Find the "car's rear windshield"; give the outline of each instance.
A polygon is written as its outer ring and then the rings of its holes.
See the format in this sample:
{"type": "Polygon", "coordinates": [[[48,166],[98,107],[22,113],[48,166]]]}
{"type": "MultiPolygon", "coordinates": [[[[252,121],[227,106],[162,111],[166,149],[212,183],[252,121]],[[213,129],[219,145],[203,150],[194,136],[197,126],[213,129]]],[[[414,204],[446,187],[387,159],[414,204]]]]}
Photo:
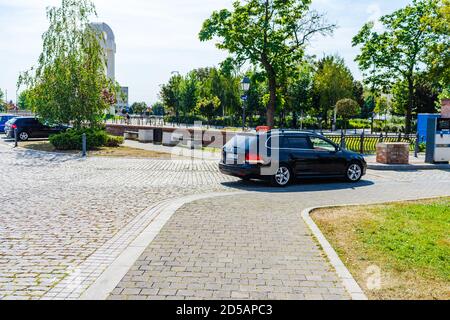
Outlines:
{"type": "Polygon", "coordinates": [[[245,149],[257,144],[257,140],[258,141],[256,136],[237,135],[231,139],[225,146],[226,148],[230,148],[245,149]]]}

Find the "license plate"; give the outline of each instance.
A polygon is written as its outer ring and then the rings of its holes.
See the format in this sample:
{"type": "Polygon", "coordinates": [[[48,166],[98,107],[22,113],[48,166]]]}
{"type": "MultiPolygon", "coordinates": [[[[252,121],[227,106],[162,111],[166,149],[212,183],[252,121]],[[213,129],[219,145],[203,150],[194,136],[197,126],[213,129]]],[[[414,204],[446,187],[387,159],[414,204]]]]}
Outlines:
{"type": "Polygon", "coordinates": [[[236,161],[238,158],[239,157],[235,154],[227,154],[227,161],[236,161]]]}

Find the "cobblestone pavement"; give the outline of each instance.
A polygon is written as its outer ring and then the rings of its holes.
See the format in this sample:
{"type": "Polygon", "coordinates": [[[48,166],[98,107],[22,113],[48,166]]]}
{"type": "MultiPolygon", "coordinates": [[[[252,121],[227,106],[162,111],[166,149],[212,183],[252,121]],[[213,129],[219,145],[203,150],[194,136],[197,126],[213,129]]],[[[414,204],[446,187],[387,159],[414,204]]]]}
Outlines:
{"type": "Polygon", "coordinates": [[[177,211],[111,294],[109,299],[223,299],[346,299],[350,298],[301,218],[301,211],[307,208],[324,205],[368,203],[450,195],[450,171],[429,171],[425,172],[370,172],[365,181],[355,185],[338,182],[304,182],[282,190],[273,190],[260,183],[225,183],[230,188],[253,191],[249,194],[198,201],[187,205],[177,211]]]}
{"type": "Polygon", "coordinates": [[[20,299],[50,297],[63,298],[76,298],[93,282],[113,258],[112,254],[128,244],[133,233],[137,234],[146,226],[141,223],[134,225],[122,238],[114,239],[137,216],[147,208],[160,201],[190,194],[227,190],[221,183],[235,180],[221,175],[217,170],[215,163],[189,160],[167,161],[139,159],[90,158],[85,161],[70,155],[58,155],[20,150],[12,151],[8,146],[0,145],[0,175],[2,183],[0,190],[0,299],[20,299]],[[101,249],[104,254],[96,254],[101,249]]]}
{"type": "Polygon", "coordinates": [[[219,174],[215,162],[182,160],[174,161],[134,159],[94,158],[82,160],[75,156],[16,150],[0,145],[0,174],[2,178],[0,220],[0,299],[77,299],[146,226],[151,222],[145,214],[162,201],[193,194],[229,191],[253,191],[242,198],[201,201],[184,207],[176,213],[115,291],[113,298],[172,298],[191,297],[194,292],[195,298],[227,296],[229,290],[231,298],[258,297],[278,297],[317,298],[347,297],[332,271],[300,218],[301,207],[315,205],[318,199],[329,204],[333,199],[342,202],[354,195],[353,201],[444,194],[449,191],[437,183],[450,183],[450,172],[372,173],[355,189],[343,183],[303,183],[278,192],[259,183],[243,183],[219,174]],[[197,276],[203,280],[193,281],[197,276]]]}

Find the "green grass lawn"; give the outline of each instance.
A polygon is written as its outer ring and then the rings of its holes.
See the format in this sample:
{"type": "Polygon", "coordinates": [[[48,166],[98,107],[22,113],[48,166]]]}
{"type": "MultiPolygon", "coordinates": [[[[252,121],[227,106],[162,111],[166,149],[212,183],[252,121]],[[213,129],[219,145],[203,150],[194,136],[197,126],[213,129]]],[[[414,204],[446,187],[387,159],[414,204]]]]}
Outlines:
{"type": "Polygon", "coordinates": [[[377,299],[450,299],[450,198],[443,198],[431,200],[388,204],[381,205],[325,209],[315,212],[313,216],[319,226],[370,298],[377,299]],[[367,290],[367,268],[372,265],[380,267],[382,274],[382,286],[380,290],[367,290]]]}
{"type": "Polygon", "coordinates": [[[360,239],[367,247],[386,256],[395,267],[401,270],[413,269],[425,276],[438,277],[450,281],[450,199],[421,204],[393,204],[382,207],[375,207],[369,210],[377,218],[364,221],[356,231],[360,239]]]}

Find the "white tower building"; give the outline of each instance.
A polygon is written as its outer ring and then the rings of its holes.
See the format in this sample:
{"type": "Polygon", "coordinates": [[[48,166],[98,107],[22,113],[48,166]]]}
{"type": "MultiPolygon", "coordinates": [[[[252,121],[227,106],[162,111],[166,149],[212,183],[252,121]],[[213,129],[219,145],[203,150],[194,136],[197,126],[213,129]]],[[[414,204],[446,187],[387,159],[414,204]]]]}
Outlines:
{"type": "MultiPolygon", "coordinates": [[[[115,37],[114,33],[109,25],[105,23],[101,22],[102,23],[91,23],[91,26],[103,34],[103,40],[101,41],[101,45],[105,52],[107,61],[106,72],[107,77],[113,81],[115,81],[115,60],[116,48],[115,37]]],[[[117,111],[116,108],[120,110],[128,107],[128,87],[122,87],[122,92],[125,96],[125,99],[118,98],[117,106],[111,110],[110,113],[113,114],[117,111]]]]}
{"type": "Polygon", "coordinates": [[[93,28],[97,30],[102,33],[103,33],[104,37],[103,41],[101,41],[101,45],[105,51],[106,56],[107,60],[107,68],[106,73],[108,78],[115,81],[115,60],[116,48],[115,37],[113,32],[111,28],[105,23],[92,23],[93,28]]]}

